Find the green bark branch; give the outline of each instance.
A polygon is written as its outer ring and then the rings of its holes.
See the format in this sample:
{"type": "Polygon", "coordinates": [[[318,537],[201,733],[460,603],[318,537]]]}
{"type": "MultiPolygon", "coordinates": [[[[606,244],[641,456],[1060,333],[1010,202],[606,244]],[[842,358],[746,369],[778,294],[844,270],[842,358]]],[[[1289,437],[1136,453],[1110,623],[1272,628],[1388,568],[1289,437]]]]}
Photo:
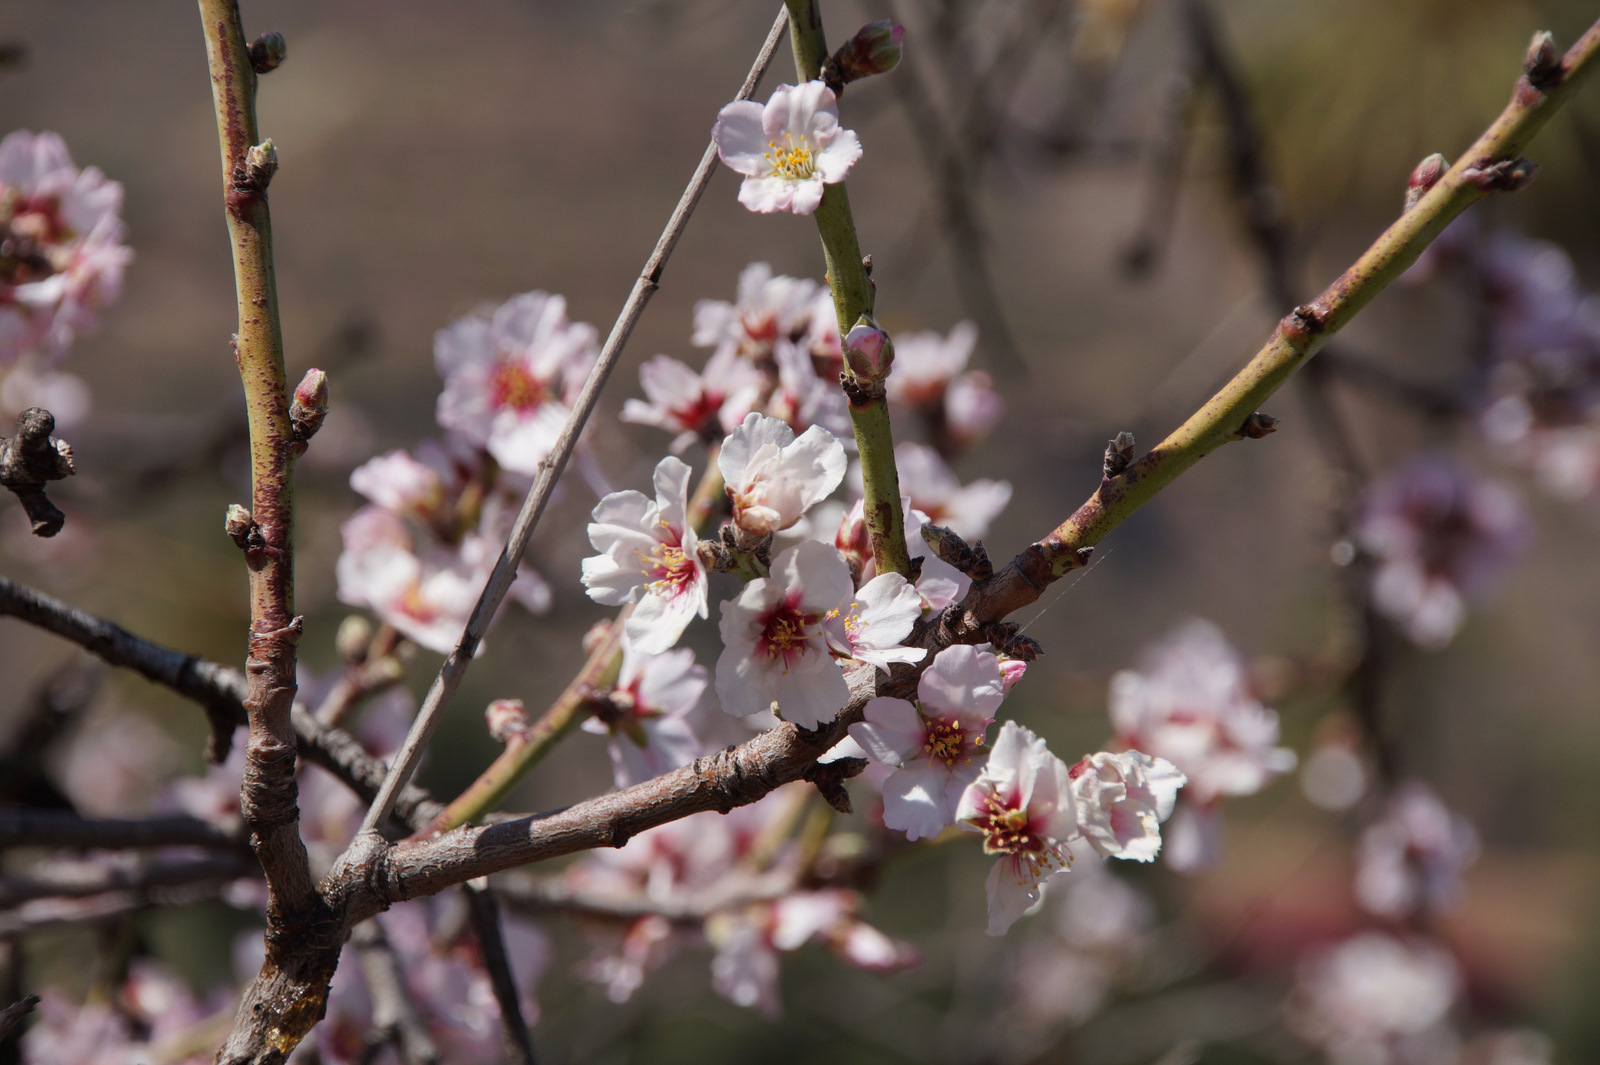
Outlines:
{"type": "MultiPolygon", "coordinates": [[[[865,520],[878,571],[911,575],[911,563],[905,540],[898,477],[886,398],[882,382],[856,379],[846,371],[845,394],[862,465],[865,520]]],[[[872,318],[875,295],[861,252],[845,183],[827,184],[814,215],[823,247],[829,284],[841,338],[863,317],[872,318]]],[[[817,0],[786,0],[797,75],[801,82],[818,79],[828,56],[817,0]]]]}

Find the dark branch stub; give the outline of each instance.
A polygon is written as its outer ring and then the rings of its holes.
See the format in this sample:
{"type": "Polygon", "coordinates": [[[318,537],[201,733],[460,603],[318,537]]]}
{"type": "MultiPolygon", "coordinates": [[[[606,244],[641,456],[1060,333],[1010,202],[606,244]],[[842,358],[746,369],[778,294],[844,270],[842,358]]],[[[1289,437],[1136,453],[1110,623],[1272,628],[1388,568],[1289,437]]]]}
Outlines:
{"type": "Polygon", "coordinates": [[[15,436],[0,439],[0,484],[17,495],[31,522],[34,535],[51,538],[62,529],[66,516],[48,500],[43,489],[46,483],[72,475],[76,472],[70,445],[51,436],[55,423],[53,415],[42,408],[32,407],[19,414],[15,436]]]}

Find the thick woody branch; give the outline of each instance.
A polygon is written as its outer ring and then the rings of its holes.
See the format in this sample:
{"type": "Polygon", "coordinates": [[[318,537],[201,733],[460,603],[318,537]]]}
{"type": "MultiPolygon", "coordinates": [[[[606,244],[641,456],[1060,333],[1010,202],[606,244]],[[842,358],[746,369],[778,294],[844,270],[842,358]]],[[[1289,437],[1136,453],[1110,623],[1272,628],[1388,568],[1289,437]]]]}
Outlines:
{"type": "MultiPolygon", "coordinates": [[[[243,701],[249,688],[245,676],[237,670],[145,640],[102,618],[80,611],[28,587],[0,577],[0,616],[9,615],[75,643],[110,665],[127,668],[201,705],[219,725],[224,738],[247,720],[243,701]]],[[[296,701],[291,712],[291,722],[301,754],[333,774],[369,802],[385,777],[385,767],[344,730],[322,725],[308,709],[296,701]]],[[[421,789],[409,784],[402,792],[395,809],[397,819],[413,829],[430,821],[443,808],[421,789]]]]}
{"type": "MultiPolygon", "coordinates": [[[[386,819],[398,792],[414,772],[442,710],[456,690],[484,634],[516,576],[516,570],[532,534],[611,373],[644,308],[658,288],[666,264],[718,163],[714,144],[708,147],[667,223],[610,332],[555,445],[525,499],[505,545],[454,650],[447,657],[429,691],[382,789],[363,822],[362,832],[369,832],[386,819]]],[[[785,17],[780,14],[736,98],[748,99],[761,79],[781,37],[785,17]]]]}
{"type": "MultiPolygon", "coordinates": [[[[911,563],[904,536],[899,484],[885,391],[882,381],[857,377],[847,370],[842,381],[862,465],[865,522],[879,571],[911,575],[911,563]]],[[[845,183],[827,184],[814,214],[824,252],[829,285],[842,338],[863,318],[871,320],[876,294],[862,256],[845,183]]],[[[797,75],[802,81],[818,79],[828,56],[818,5],[814,0],[786,0],[797,75]]]]}
{"type": "Polygon", "coordinates": [[[17,419],[15,436],[0,439],[0,484],[15,494],[30,519],[34,535],[53,538],[64,526],[65,516],[45,495],[44,486],[49,482],[75,474],[72,450],[68,444],[51,436],[55,425],[53,414],[41,408],[33,407],[20,412],[17,419]]]}
{"type": "Polygon", "coordinates": [[[1500,164],[1514,160],[1570,96],[1600,50],[1599,21],[1568,52],[1556,69],[1536,85],[1526,76],[1519,78],[1509,105],[1469,150],[1347,270],[1314,300],[1289,313],[1250,363],[1166,440],[1119,475],[1105,479],[1092,496],[1048,536],[1025,549],[988,581],[975,584],[965,601],[941,618],[939,642],[970,640],[983,626],[1037,600],[1047,585],[1086,561],[1088,552],[1114,528],[1212,450],[1235,438],[1260,406],[1378,294],[1408,268],[1451,220],[1492,192],[1515,185],[1512,168],[1500,164]]]}

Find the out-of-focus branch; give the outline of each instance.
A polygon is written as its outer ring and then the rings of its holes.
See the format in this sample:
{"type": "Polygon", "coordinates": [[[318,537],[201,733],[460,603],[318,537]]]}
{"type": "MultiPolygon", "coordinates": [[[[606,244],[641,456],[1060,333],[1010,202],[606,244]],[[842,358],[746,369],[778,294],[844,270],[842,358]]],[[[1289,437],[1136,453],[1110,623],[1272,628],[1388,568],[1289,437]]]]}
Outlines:
{"type": "MultiPolygon", "coordinates": [[[[364,819],[362,832],[370,832],[385,821],[398,793],[414,772],[444,706],[458,686],[490,622],[514,580],[520,559],[602,390],[644,308],[658,288],[666,263],[718,164],[715,146],[709,144],[612,328],[555,445],[525,499],[506,543],[455,648],[447,657],[429,691],[383,787],[364,819]]],[[[781,37],[785,17],[778,16],[736,99],[748,99],[763,76],[781,37]]]]}
{"type": "MultiPolygon", "coordinates": [[[[247,723],[243,700],[247,692],[247,679],[237,670],[145,640],[104,619],[76,609],[24,585],[0,577],[0,616],[8,615],[69,640],[113,666],[127,668],[205,707],[223,737],[230,736],[234,727],[247,723]]],[[[296,701],[290,715],[301,754],[329,771],[368,801],[376,794],[387,770],[344,730],[322,725],[306,707],[296,701]]],[[[394,811],[402,822],[413,828],[426,823],[443,808],[424,791],[411,784],[403,791],[394,811]]]]}
{"type": "Polygon", "coordinates": [[[582,668],[558,698],[526,731],[508,737],[504,750],[475,781],[412,838],[434,836],[466,823],[478,821],[501,804],[520,779],[587,716],[588,705],[597,691],[604,689],[616,676],[621,664],[621,647],[625,622],[632,608],[626,605],[611,623],[582,668]]]}
{"type": "MultiPolygon", "coordinates": [[[[905,544],[898,476],[883,380],[864,378],[847,372],[842,379],[862,468],[864,517],[879,571],[911,575],[910,557],[905,544]]],[[[871,320],[876,293],[861,253],[845,182],[827,184],[814,215],[823,247],[828,281],[842,338],[862,319],[871,320]]],[[[813,0],[786,0],[797,76],[802,82],[818,79],[828,58],[818,4],[813,0]]]]}
{"type": "Polygon", "coordinates": [[[0,812],[0,850],[18,847],[55,847],[81,849],[123,849],[186,846],[223,850],[239,849],[245,841],[206,821],[194,817],[178,816],[138,819],[89,819],[67,810],[15,808],[2,808],[0,812]]]}
{"type": "Polygon", "coordinates": [[[1511,102],[1478,141],[1333,284],[1309,304],[1294,308],[1251,362],[1187,421],[1147,455],[1117,475],[1105,478],[1089,500],[1049,535],[1027,548],[990,579],[975,583],[965,601],[947,612],[941,621],[942,640],[957,641],[1037,600],[1046,586],[1086,561],[1088,551],[1126,518],[1211,451],[1240,436],[1259,406],[1379,293],[1408,268],[1446,225],[1470,206],[1495,191],[1520,187],[1528,173],[1517,156],[1567,99],[1590,68],[1600,44],[1600,25],[1598,21],[1536,85],[1527,75],[1518,80],[1511,102]]]}
{"type": "MultiPolygon", "coordinates": [[[[37,686],[7,749],[0,753],[0,805],[69,810],[73,804],[48,777],[42,753],[71,727],[88,707],[99,690],[105,673],[105,665],[87,655],[75,657],[48,676],[37,686]]],[[[5,584],[0,578],[0,613],[4,613],[5,584]]]]}
{"type": "Polygon", "coordinates": [[[511,967],[502,931],[500,910],[495,891],[487,882],[469,882],[463,886],[469,905],[469,915],[499,1008],[507,1065],[535,1065],[535,1055],[530,1032],[521,1010],[520,996],[511,967]]]}
{"type": "Polygon", "coordinates": [[[65,515],[45,496],[44,487],[49,481],[65,478],[75,473],[72,450],[68,444],[51,436],[55,426],[53,414],[41,408],[31,407],[18,414],[14,436],[0,439],[0,485],[14,493],[30,519],[34,536],[53,537],[64,527],[65,515]]]}
{"type": "Polygon", "coordinates": [[[402,966],[378,921],[374,917],[352,928],[350,940],[356,952],[372,1003],[372,1020],[379,1041],[392,1042],[404,1065],[438,1065],[443,1059],[406,985],[402,966]]]}
{"type": "Polygon", "coordinates": [[[781,869],[759,874],[729,876],[693,895],[669,900],[650,899],[640,894],[604,894],[579,890],[557,877],[512,874],[494,879],[493,884],[507,906],[532,914],[559,912],[587,917],[627,922],[654,915],[677,924],[698,925],[716,913],[734,910],[751,903],[773,901],[794,891],[798,882],[793,870],[781,869]]]}
{"type": "Polygon", "coordinates": [[[40,1000],[37,995],[29,995],[0,1011],[0,1041],[5,1040],[27,1015],[31,1013],[38,1004],[40,1000]]]}
{"type": "Polygon", "coordinates": [[[254,870],[241,860],[233,869],[219,864],[202,869],[196,865],[181,882],[173,884],[136,881],[128,888],[80,897],[49,896],[37,898],[0,912],[0,938],[18,937],[61,925],[100,921],[123,916],[154,906],[187,906],[218,895],[225,885],[254,870]]]}
{"type": "Polygon", "coordinates": [[[119,891],[167,888],[199,882],[231,881],[260,872],[255,862],[245,856],[223,855],[191,860],[154,862],[132,870],[113,866],[38,870],[30,875],[17,875],[0,878],[0,906],[9,909],[32,900],[50,898],[78,898],[119,891]]]}

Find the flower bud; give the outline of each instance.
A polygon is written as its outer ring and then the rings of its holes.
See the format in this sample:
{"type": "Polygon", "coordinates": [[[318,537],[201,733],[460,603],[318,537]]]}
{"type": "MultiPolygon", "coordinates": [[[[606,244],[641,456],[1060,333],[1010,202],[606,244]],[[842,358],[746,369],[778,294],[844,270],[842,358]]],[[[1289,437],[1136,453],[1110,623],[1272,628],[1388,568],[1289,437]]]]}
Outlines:
{"type": "Polygon", "coordinates": [[[328,410],[329,400],[326,373],[314,368],[307,371],[300,384],[296,387],[290,409],[290,417],[296,440],[303,442],[309,440],[319,429],[328,410]]]}
{"type": "Polygon", "coordinates": [[[1560,57],[1556,49],[1553,34],[1549,31],[1539,31],[1533,37],[1525,55],[1524,70],[1530,82],[1538,86],[1559,69],[1560,57]]]}
{"type": "Polygon", "coordinates": [[[491,737],[501,744],[508,744],[517,739],[525,738],[530,726],[529,720],[523,702],[517,699],[499,699],[491,702],[486,709],[485,716],[487,727],[491,737]]]}
{"type": "Polygon", "coordinates": [[[255,526],[251,510],[239,504],[232,504],[227,509],[224,528],[227,535],[239,548],[244,549],[248,546],[250,535],[255,526]]]}
{"type": "Polygon", "coordinates": [[[246,179],[255,190],[263,190],[269,185],[279,165],[274,142],[269,138],[261,143],[251,147],[246,151],[245,161],[246,179]]]}
{"type": "Polygon", "coordinates": [[[1018,659],[1000,658],[999,663],[1001,674],[1003,692],[1008,694],[1012,689],[1023,677],[1028,667],[1028,662],[1018,659]]]}
{"type": "Polygon", "coordinates": [[[365,661],[373,636],[373,628],[367,618],[357,613],[344,618],[336,631],[335,644],[336,651],[342,661],[353,664],[365,661]]]}
{"type": "Polygon", "coordinates": [[[263,34],[249,45],[248,54],[252,67],[257,74],[265,74],[277,68],[285,60],[287,52],[286,40],[281,33],[269,32],[263,34]]]}
{"type": "Polygon", "coordinates": [[[841,86],[868,76],[885,73],[894,68],[902,59],[904,28],[888,19],[882,19],[864,26],[835,52],[827,64],[841,86]]]}
{"type": "Polygon", "coordinates": [[[1411,210],[1448,170],[1450,164],[1441,153],[1434,153],[1423,160],[1413,171],[1408,179],[1404,205],[1405,212],[1411,210]]]}
{"type": "Polygon", "coordinates": [[[1132,464],[1135,445],[1135,437],[1130,431],[1120,431],[1117,436],[1109,441],[1103,456],[1103,474],[1107,477],[1114,477],[1126,470],[1132,464]]]}
{"type": "Polygon", "coordinates": [[[869,534],[864,515],[864,503],[858,500],[846,514],[842,520],[835,537],[835,547],[851,565],[853,569],[863,566],[873,558],[869,534]]]}
{"type": "Polygon", "coordinates": [[[887,377],[892,366],[894,355],[893,345],[889,335],[877,327],[868,316],[862,315],[843,340],[843,350],[845,362],[852,374],[861,379],[880,381],[887,377]]]}
{"type": "Polygon", "coordinates": [[[1260,412],[1255,412],[1247,418],[1237,435],[1239,438],[1260,439],[1276,431],[1280,419],[1260,412]]]}

